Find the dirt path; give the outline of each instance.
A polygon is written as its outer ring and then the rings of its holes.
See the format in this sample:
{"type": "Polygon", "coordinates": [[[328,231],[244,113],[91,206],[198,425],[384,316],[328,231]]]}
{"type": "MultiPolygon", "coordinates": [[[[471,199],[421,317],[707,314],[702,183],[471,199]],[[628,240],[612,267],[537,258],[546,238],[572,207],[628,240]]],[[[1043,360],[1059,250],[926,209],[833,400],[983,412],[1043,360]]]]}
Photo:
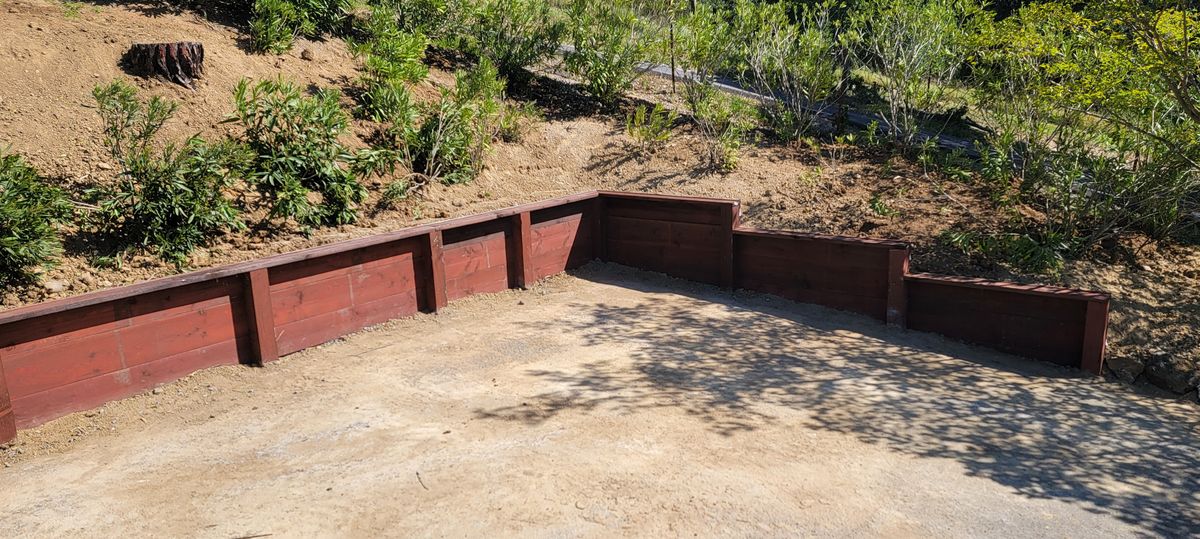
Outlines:
{"type": "Polygon", "coordinates": [[[467,299],[442,314],[403,320],[283,359],[264,368],[217,368],[97,411],[77,414],[26,432],[3,456],[0,536],[314,536],[504,535],[677,536],[696,534],[859,536],[1125,536],[1185,533],[1200,517],[1200,434],[1187,407],[1150,400],[1059,370],[928,336],[885,328],[868,319],[753,295],[738,295],[602,265],[545,281],[532,290],[467,299]]]}

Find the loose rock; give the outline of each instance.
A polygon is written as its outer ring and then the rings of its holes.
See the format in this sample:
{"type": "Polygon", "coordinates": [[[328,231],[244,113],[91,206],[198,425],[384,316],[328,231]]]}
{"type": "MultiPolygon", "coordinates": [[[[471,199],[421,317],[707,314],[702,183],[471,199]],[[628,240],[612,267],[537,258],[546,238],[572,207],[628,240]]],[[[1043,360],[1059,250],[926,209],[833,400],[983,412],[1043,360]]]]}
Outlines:
{"type": "Polygon", "coordinates": [[[1145,369],[1145,364],[1143,359],[1135,356],[1125,355],[1114,357],[1106,359],[1106,364],[1116,377],[1124,382],[1131,383],[1135,382],[1145,369]]]}
{"type": "Polygon", "coordinates": [[[1168,353],[1158,349],[1147,352],[1149,356],[1146,361],[1145,377],[1152,383],[1157,386],[1179,394],[1184,394],[1197,387],[1200,382],[1200,372],[1196,372],[1198,368],[1181,355],[1168,353]]]}

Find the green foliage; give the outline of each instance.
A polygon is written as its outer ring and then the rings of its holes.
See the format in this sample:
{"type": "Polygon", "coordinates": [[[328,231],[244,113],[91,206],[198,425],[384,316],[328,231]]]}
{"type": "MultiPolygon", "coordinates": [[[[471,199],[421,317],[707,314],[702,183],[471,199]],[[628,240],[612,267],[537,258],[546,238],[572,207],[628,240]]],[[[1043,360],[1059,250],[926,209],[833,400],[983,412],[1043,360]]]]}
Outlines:
{"type": "Polygon", "coordinates": [[[147,151],[153,141],[156,134],[173,114],[178,106],[157,96],[152,97],[144,103],[138,98],[136,88],[121,81],[115,81],[107,85],[94,87],[92,94],[97,104],[103,125],[104,143],[113,157],[119,161],[125,161],[131,154],[147,151]]]}
{"type": "Polygon", "coordinates": [[[1000,261],[1008,266],[1024,272],[1039,273],[1053,272],[1061,269],[1063,261],[1062,252],[1065,250],[1060,239],[1052,235],[1042,237],[1024,233],[996,233],[951,229],[941,234],[939,240],[948,245],[955,248],[968,255],[981,257],[987,260],[1000,261]]]}
{"type": "Polygon", "coordinates": [[[142,103],[134,88],[119,80],[108,85],[96,87],[93,92],[104,127],[106,145],[120,165],[121,172],[115,185],[104,186],[93,191],[92,195],[99,199],[98,209],[92,216],[99,230],[125,246],[136,246],[153,250],[164,259],[182,266],[192,250],[209,242],[215,235],[242,228],[238,213],[224,192],[232,185],[244,156],[234,144],[209,145],[197,137],[190,138],[181,149],[168,142],[159,150],[155,148],[156,135],[175,110],[175,104],[156,97],[142,103]]]}
{"type": "Polygon", "coordinates": [[[354,44],[353,50],[363,63],[363,75],[361,81],[364,87],[361,97],[361,104],[364,115],[376,121],[384,121],[411,108],[409,95],[403,84],[424,80],[429,70],[422,62],[429,41],[422,34],[405,32],[400,29],[393,13],[385,9],[378,8],[373,10],[366,25],[367,40],[354,44]]]}
{"type": "Polygon", "coordinates": [[[736,5],[735,19],[737,23],[733,40],[741,44],[742,77],[759,93],[777,98],[765,106],[766,119],[782,137],[796,140],[813,131],[817,120],[831,105],[830,101],[837,90],[845,86],[850,75],[840,40],[838,24],[830,16],[835,3],[831,0],[803,6],[791,17],[782,3],[760,3],[749,0],[739,0],[736,5]]]}
{"type": "Polygon", "coordinates": [[[246,158],[237,145],[228,143],[212,145],[194,136],[180,148],[168,143],[160,152],[140,151],[132,153],[124,163],[124,170],[116,184],[96,191],[101,200],[94,215],[102,232],[116,239],[124,245],[134,245],[154,250],[164,259],[183,267],[191,250],[209,243],[214,236],[244,228],[238,211],[224,193],[234,185],[236,170],[246,158]]]}
{"type": "Polygon", "coordinates": [[[745,100],[731,96],[708,87],[707,91],[700,95],[696,102],[693,117],[701,133],[707,141],[707,157],[710,166],[727,171],[735,169],[739,159],[739,153],[748,136],[757,123],[754,107],[745,100]]]}
{"type": "Polygon", "coordinates": [[[569,33],[573,49],[565,56],[565,65],[568,71],[582,80],[584,89],[605,104],[613,104],[643,73],[638,64],[652,59],[652,52],[656,50],[662,33],[662,26],[650,18],[639,16],[638,7],[634,0],[571,0],[568,9],[569,33]]]}
{"type": "Polygon", "coordinates": [[[1182,217],[1196,209],[1196,193],[1200,193],[1200,123],[1188,113],[1191,91],[1170,66],[1200,61],[1200,55],[1180,43],[1185,16],[1181,11],[1155,11],[1145,5],[1106,0],[1090,10],[1077,11],[1058,4],[1032,4],[980,36],[974,68],[980,79],[978,93],[992,131],[983,160],[983,176],[997,201],[1030,207],[1039,214],[1032,224],[1040,234],[1057,238],[1053,244],[1073,254],[1080,254],[1090,246],[1134,228],[1159,239],[1172,234],[1184,221],[1182,217]]]}
{"type": "Polygon", "coordinates": [[[398,179],[389,183],[385,188],[380,198],[379,207],[383,209],[394,209],[398,207],[400,202],[408,198],[413,186],[407,179],[398,179]]]}
{"type": "Polygon", "coordinates": [[[0,286],[29,281],[35,278],[39,269],[51,267],[62,249],[57,226],[68,219],[71,213],[71,207],[61,190],[46,183],[34,168],[25,162],[20,155],[0,151],[0,286]]]}
{"type": "Polygon", "coordinates": [[[64,17],[70,19],[75,19],[80,18],[82,12],[83,4],[82,2],[70,1],[64,1],[62,4],[64,17]]]}
{"type": "Polygon", "coordinates": [[[383,0],[380,5],[390,10],[398,16],[401,29],[407,32],[429,36],[436,46],[447,49],[460,49],[466,47],[472,18],[473,0],[383,0]]]}
{"type": "Polygon", "coordinates": [[[639,154],[646,155],[654,153],[668,142],[671,136],[671,130],[678,117],[676,112],[665,108],[659,104],[655,104],[651,109],[644,105],[639,105],[626,119],[626,133],[637,143],[639,154]]]}
{"type": "Polygon", "coordinates": [[[522,69],[550,57],[557,52],[567,27],[560,14],[545,0],[481,0],[476,8],[470,31],[473,42],[472,50],[479,56],[488,58],[510,83],[522,81],[525,77],[522,69]]]}
{"type": "Polygon", "coordinates": [[[323,89],[312,96],[304,96],[296,86],[281,79],[260,81],[252,85],[248,79],[242,79],[235,90],[236,113],[227,121],[237,121],[244,130],[242,139],[255,156],[249,166],[248,179],[262,197],[262,203],[270,207],[270,217],[294,220],[304,227],[347,224],[357,221],[357,206],[365,199],[366,191],[349,169],[354,157],[338,139],[347,129],[348,118],[339,105],[337,92],[323,89]]]}
{"type": "Polygon", "coordinates": [[[250,23],[251,49],[258,52],[283,53],[290,49],[296,36],[319,37],[324,34],[340,32],[344,25],[350,4],[347,0],[254,0],[250,23]]]}
{"type": "Polygon", "coordinates": [[[852,33],[846,37],[854,42],[859,61],[880,76],[883,96],[888,106],[882,111],[888,133],[900,143],[911,147],[918,142],[922,114],[937,112],[970,52],[971,39],[984,19],[984,12],[978,0],[859,0],[851,14],[852,33]]]}
{"type": "Polygon", "coordinates": [[[899,212],[892,208],[890,206],[885,198],[881,194],[877,193],[872,195],[871,199],[869,201],[869,207],[871,208],[872,212],[881,217],[889,218],[897,216],[899,212]]]}
{"type": "Polygon", "coordinates": [[[405,153],[413,173],[424,178],[405,189],[419,188],[425,181],[434,180],[449,184],[466,182],[473,179],[482,171],[484,157],[493,140],[498,136],[500,120],[504,111],[504,80],[500,79],[497,69],[485,58],[474,68],[456,73],[455,91],[443,90],[438,100],[420,106],[394,118],[389,129],[393,146],[405,153]]]}
{"type": "Polygon", "coordinates": [[[505,104],[498,118],[498,138],[505,142],[518,142],[522,141],[533,125],[544,120],[544,114],[534,103],[526,102],[519,105],[513,105],[505,104]]]}

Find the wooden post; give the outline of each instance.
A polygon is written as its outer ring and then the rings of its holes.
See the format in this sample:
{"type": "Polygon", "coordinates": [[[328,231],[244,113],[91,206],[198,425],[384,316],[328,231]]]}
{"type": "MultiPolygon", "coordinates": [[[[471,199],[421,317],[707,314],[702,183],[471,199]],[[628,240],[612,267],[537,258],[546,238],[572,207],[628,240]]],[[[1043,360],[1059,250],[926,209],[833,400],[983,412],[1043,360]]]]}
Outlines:
{"type": "Polygon", "coordinates": [[[4,373],[2,362],[0,362],[0,444],[6,443],[15,439],[17,435],[15,420],[15,415],[11,407],[11,400],[4,373]]]}
{"type": "Polygon", "coordinates": [[[734,231],[740,220],[740,205],[736,203],[722,205],[721,236],[719,250],[720,261],[719,274],[719,282],[722,287],[732,289],[735,283],[734,231]]]}
{"type": "Polygon", "coordinates": [[[598,195],[593,200],[592,211],[593,253],[593,258],[602,261],[607,261],[608,257],[607,253],[606,222],[606,202],[603,195],[598,195]]]}
{"type": "Polygon", "coordinates": [[[252,348],[254,352],[256,362],[261,365],[279,358],[277,342],[274,325],[273,308],[270,295],[269,270],[263,267],[262,269],[253,270],[246,274],[245,291],[245,305],[251,326],[252,348]]]}
{"type": "Polygon", "coordinates": [[[887,324],[903,328],[906,328],[907,300],[905,277],[909,270],[909,249],[890,249],[889,254],[887,300],[885,319],[887,324]]]}
{"type": "Polygon", "coordinates": [[[510,276],[510,288],[526,288],[536,280],[532,259],[531,217],[529,212],[522,212],[511,217],[512,232],[508,237],[508,250],[511,267],[510,276]]]}
{"type": "Polygon", "coordinates": [[[432,311],[436,312],[448,304],[446,289],[445,271],[442,248],[442,232],[438,230],[433,230],[426,236],[430,265],[428,274],[431,281],[426,289],[427,304],[432,311]]]}
{"type": "Polygon", "coordinates": [[[1084,340],[1080,368],[1096,376],[1102,375],[1107,333],[1109,303],[1107,299],[1096,301],[1089,301],[1087,305],[1084,332],[1084,340]]]}

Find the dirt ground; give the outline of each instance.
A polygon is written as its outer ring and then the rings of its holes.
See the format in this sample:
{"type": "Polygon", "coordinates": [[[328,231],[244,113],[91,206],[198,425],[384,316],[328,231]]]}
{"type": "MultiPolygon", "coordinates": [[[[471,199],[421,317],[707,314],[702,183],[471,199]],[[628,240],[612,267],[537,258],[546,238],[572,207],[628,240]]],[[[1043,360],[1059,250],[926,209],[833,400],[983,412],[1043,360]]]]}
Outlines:
{"type": "MultiPolygon", "coordinates": [[[[1162,356],[1177,359],[1195,371],[1200,359],[1200,247],[1192,245],[1151,246],[1135,258],[1109,253],[1087,261],[1069,262],[1059,276],[1025,275],[975,260],[938,242],[939,235],[952,228],[993,226],[1003,220],[983,194],[966,184],[928,173],[917,163],[844,145],[826,144],[819,149],[782,147],[764,141],[747,148],[736,172],[725,174],[709,170],[699,150],[704,144],[682,121],[667,146],[653,156],[635,157],[623,129],[625,112],[604,112],[546,65],[529,88],[512,97],[536,103],[547,115],[520,143],[497,144],[481,177],[468,185],[434,186],[394,211],[375,207],[384,183],[375,181],[359,224],[318,230],[307,235],[281,230],[257,229],[216,239],[212,246],[195,251],[189,269],[210,267],[406,227],[420,222],[469,214],[596,188],[738,199],[743,202],[744,222],[750,226],[906,240],[914,245],[914,270],[1101,289],[1113,295],[1109,356],[1135,369],[1162,356]]],[[[302,41],[290,52],[279,56],[248,54],[245,34],[226,12],[178,10],[172,2],[143,1],[87,2],[72,16],[63,3],[46,0],[5,0],[0,10],[0,145],[22,153],[45,174],[76,192],[111,181],[117,170],[102,148],[100,126],[90,93],[94,85],[121,78],[136,83],[146,95],[159,95],[180,102],[180,110],[164,129],[165,140],[179,140],[194,133],[213,138],[230,134],[230,125],[220,123],[232,110],[232,88],[239,79],[282,76],[303,85],[354,91],[358,65],[341,40],[302,41]],[[119,68],[120,58],[132,42],[202,40],[208,52],[206,76],[195,91],[162,82],[131,77],[119,68]],[[303,50],[312,52],[312,61],[300,58],[303,50]]],[[[37,284],[0,292],[0,310],[177,273],[180,269],[146,254],[131,255],[118,267],[101,267],[93,261],[105,253],[101,241],[85,230],[68,230],[62,262],[37,284]]],[[[635,89],[632,102],[677,102],[665,80],[647,76],[635,89]]],[[[417,97],[435,95],[437,86],[452,84],[451,65],[437,61],[429,79],[413,88],[417,97]]],[[[345,142],[359,148],[372,126],[357,119],[345,142]]],[[[1176,369],[1175,376],[1185,380],[1190,374],[1176,369]]]]}
{"type": "Polygon", "coordinates": [[[142,395],[22,432],[19,443],[3,452],[0,536],[458,536],[657,536],[670,535],[952,537],[1124,537],[1200,533],[1200,431],[1188,406],[1145,398],[1062,370],[926,335],[885,328],[872,320],[757,295],[730,293],[599,263],[529,289],[461,300],[442,313],[396,321],[261,367],[225,367],[208,370],[142,395]]]}

